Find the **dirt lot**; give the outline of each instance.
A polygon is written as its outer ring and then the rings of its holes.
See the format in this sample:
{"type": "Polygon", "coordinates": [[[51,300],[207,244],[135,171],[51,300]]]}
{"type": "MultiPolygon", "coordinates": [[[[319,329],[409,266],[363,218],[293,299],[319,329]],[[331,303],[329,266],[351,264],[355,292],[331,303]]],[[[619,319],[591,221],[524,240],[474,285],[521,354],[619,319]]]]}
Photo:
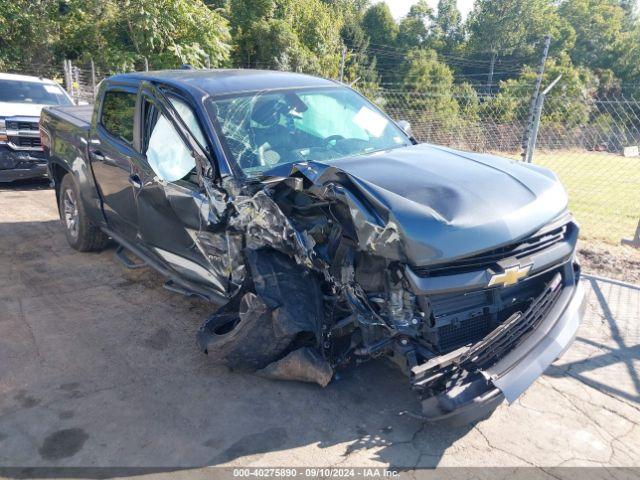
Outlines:
{"type": "Polygon", "coordinates": [[[640,466],[640,288],[586,277],[589,307],[575,345],[512,406],[502,405],[490,419],[458,429],[424,424],[400,412],[419,409],[402,376],[381,362],[345,370],[326,389],[304,384],[271,381],[213,366],[195,346],[194,334],[210,307],[162,289],[162,279],[150,271],[127,271],[114,259],[113,248],[98,254],[77,254],[67,246],[58,223],[52,190],[21,187],[0,190],[0,466],[162,467],[170,472],[212,465],[309,466],[391,466],[408,468],[431,466],[542,466],[573,465],[640,466]]]}
{"type": "Polygon", "coordinates": [[[638,285],[640,285],[640,250],[627,246],[614,246],[596,241],[584,241],[580,240],[578,248],[578,256],[584,271],[592,274],[616,279],[638,285]]]}

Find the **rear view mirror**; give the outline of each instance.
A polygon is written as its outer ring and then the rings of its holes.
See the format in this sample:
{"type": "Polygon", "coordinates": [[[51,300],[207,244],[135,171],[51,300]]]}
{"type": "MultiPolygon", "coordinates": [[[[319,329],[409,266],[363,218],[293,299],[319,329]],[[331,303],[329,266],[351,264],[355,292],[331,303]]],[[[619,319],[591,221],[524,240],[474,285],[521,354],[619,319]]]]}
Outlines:
{"type": "Polygon", "coordinates": [[[399,120],[395,123],[411,138],[413,138],[413,135],[411,126],[410,122],[409,122],[405,120],[399,120]]]}

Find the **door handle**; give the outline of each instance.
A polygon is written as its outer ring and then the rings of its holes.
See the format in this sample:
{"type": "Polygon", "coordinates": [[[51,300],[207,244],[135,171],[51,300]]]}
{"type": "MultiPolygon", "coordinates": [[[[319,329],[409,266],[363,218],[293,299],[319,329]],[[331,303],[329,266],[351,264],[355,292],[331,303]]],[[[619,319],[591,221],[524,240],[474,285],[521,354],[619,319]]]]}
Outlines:
{"type": "Polygon", "coordinates": [[[129,176],[129,182],[134,188],[139,189],[142,187],[142,183],[139,176],[137,174],[133,174],[129,176]]]}
{"type": "Polygon", "coordinates": [[[92,151],[91,154],[95,160],[99,161],[103,161],[105,160],[105,156],[98,150],[94,150],[96,151],[92,151]]]}

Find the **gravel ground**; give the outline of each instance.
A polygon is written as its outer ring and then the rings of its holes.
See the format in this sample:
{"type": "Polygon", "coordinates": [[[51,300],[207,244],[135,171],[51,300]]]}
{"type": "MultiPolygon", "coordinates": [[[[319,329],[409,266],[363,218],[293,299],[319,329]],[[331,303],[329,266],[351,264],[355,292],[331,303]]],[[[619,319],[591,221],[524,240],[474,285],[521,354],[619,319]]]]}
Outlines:
{"type": "MultiPolygon", "coordinates": [[[[159,468],[169,473],[166,478],[201,478],[204,466],[391,466],[408,470],[437,466],[536,466],[546,479],[547,466],[640,466],[640,288],[585,275],[589,307],[573,347],[512,405],[502,404],[489,419],[459,428],[425,424],[399,413],[420,408],[404,377],[381,361],[346,369],[326,388],[293,382],[276,382],[214,366],[195,346],[195,332],[212,307],[164,290],[159,276],[149,270],[127,271],[114,258],[113,247],[97,254],[79,254],[67,246],[57,216],[52,190],[23,188],[0,189],[0,440],[0,477],[4,467],[120,467],[119,475],[142,472],[125,468],[159,468]]],[[[113,476],[113,470],[94,472],[95,477],[113,476]]],[[[30,477],[34,474],[14,472],[12,476],[30,477]]]]}
{"type": "Polygon", "coordinates": [[[628,246],[614,246],[603,243],[591,241],[580,241],[578,251],[579,258],[584,272],[615,279],[634,284],[640,285],[640,249],[636,249],[628,246]]]}

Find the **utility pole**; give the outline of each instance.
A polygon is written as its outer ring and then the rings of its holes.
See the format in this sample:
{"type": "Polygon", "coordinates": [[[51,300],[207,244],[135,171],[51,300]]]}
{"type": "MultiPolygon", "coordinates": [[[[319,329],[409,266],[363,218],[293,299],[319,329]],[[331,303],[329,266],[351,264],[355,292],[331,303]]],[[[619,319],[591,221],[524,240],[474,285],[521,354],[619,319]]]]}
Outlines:
{"type": "Polygon", "coordinates": [[[548,34],[545,38],[545,41],[541,61],[538,68],[535,86],[531,101],[529,116],[526,128],[523,136],[522,147],[522,154],[521,152],[522,159],[526,161],[529,156],[530,140],[534,126],[535,113],[543,75],[550,45],[551,38],[548,34]]]}
{"type": "Polygon", "coordinates": [[[487,90],[490,95],[491,93],[493,82],[494,69],[497,55],[498,54],[494,51],[492,54],[491,59],[490,68],[487,81],[487,90]]]}
{"type": "Polygon", "coordinates": [[[347,48],[346,46],[343,46],[341,54],[341,60],[340,67],[339,80],[342,84],[343,81],[344,75],[344,69],[346,60],[347,48]]]}

